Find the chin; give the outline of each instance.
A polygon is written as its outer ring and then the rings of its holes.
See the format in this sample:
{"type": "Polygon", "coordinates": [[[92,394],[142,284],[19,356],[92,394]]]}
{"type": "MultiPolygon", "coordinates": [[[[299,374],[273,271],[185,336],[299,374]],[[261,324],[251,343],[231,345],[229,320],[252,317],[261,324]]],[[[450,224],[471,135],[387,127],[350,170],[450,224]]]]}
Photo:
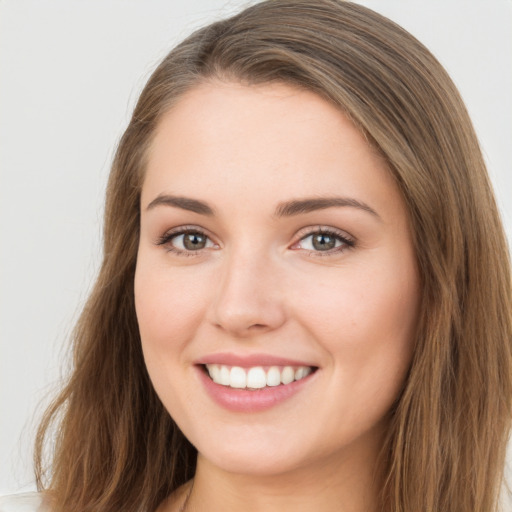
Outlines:
{"type": "Polygon", "coordinates": [[[206,460],[210,464],[228,473],[254,477],[259,477],[274,476],[292,472],[307,463],[285,453],[281,453],[271,449],[247,450],[243,452],[238,448],[228,449],[217,451],[210,450],[206,453],[200,453],[200,457],[206,460]]]}

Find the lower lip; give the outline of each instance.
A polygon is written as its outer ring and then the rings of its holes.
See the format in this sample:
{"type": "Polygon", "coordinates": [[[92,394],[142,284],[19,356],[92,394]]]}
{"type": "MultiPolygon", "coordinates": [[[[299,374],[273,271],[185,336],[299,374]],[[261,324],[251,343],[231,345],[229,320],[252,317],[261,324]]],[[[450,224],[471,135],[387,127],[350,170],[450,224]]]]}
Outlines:
{"type": "Polygon", "coordinates": [[[237,389],[215,383],[204,370],[200,365],[197,369],[201,380],[207,392],[216,403],[224,408],[234,412],[256,412],[265,410],[274,407],[290,398],[302,390],[312,379],[317,372],[314,372],[306,377],[288,384],[254,390],[244,389],[237,389]]]}

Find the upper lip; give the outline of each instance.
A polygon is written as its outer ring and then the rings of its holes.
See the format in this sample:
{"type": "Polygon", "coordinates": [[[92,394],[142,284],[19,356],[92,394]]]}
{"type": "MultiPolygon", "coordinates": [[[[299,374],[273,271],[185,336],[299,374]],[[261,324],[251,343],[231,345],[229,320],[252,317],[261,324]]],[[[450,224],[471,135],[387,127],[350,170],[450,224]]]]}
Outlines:
{"type": "Polygon", "coordinates": [[[219,364],[229,366],[249,367],[262,366],[301,366],[316,367],[310,363],[294,359],[266,354],[258,353],[252,354],[214,353],[216,354],[207,355],[196,360],[195,364],[201,365],[212,364],[219,364]]]}

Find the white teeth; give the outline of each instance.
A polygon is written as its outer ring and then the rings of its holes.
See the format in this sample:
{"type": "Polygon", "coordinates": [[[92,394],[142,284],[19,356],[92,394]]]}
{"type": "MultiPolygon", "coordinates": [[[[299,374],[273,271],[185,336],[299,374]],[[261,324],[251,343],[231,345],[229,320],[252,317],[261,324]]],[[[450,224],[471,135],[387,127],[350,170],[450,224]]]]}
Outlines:
{"type": "Polygon", "coordinates": [[[282,384],[286,384],[292,383],[295,377],[295,372],[292,367],[288,366],[286,366],[281,373],[281,380],[282,384]]]}
{"type": "Polygon", "coordinates": [[[275,366],[273,366],[268,370],[267,375],[267,385],[270,386],[277,386],[281,384],[281,373],[279,368],[275,366]]]}
{"type": "Polygon", "coordinates": [[[208,369],[210,376],[214,381],[220,381],[220,369],[218,365],[211,365],[208,369]]]}
{"type": "Polygon", "coordinates": [[[228,386],[230,385],[230,372],[229,368],[225,366],[221,366],[219,372],[219,379],[218,383],[228,386]]]}
{"type": "Polygon", "coordinates": [[[300,380],[312,373],[312,368],[305,366],[296,367],[288,366],[283,367],[273,366],[266,371],[260,366],[245,368],[234,366],[232,367],[224,365],[214,364],[206,364],[206,368],[211,378],[215,383],[234,388],[241,389],[247,388],[254,389],[260,389],[268,386],[273,387],[282,384],[284,385],[289,384],[295,380],[300,380]]]}
{"type": "Polygon", "coordinates": [[[230,387],[237,388],[245,388],[247,385],[247,375],[243,368],[239,367],[232,367],[230,373],[230,387]]]}
{"type": "Polygon", "coordinates": [[[299,367],[295,372],[295,380],[299,380],[305,377],[311,373],[312,369],[309,367],[299,367]]]}
{"type": "Polygon", "coordinates": [[[267,383],[266,382],[266,376],[265,372],[262,367],[252,367],[247,374],[247,387],[256,389],[265,387],[267,383]]]}

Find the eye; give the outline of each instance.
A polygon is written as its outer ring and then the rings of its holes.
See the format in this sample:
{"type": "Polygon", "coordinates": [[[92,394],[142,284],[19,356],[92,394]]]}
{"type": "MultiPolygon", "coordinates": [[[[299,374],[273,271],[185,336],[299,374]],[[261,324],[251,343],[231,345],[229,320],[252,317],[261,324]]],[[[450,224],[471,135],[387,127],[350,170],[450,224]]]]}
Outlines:
{"type": "Polygon", "coordinates": [[[337,253],[347,249],[355,245],[355,241],[346,235],[333,230],[322,229],[318,229],[302,237],[292,248],[295,249],[302,249],[314,253],[337,253]]]}
{"type": "Polygon", "coordinates": [[[158,240],[157,245],[163,245],[167,247],[169,251],[181,254],[187,254],[200,251],[204,249],[217,247],[209,237],[204,233],[196,229],[182,229],[179,231],[174,231],[165,234],[158,240]]]}

